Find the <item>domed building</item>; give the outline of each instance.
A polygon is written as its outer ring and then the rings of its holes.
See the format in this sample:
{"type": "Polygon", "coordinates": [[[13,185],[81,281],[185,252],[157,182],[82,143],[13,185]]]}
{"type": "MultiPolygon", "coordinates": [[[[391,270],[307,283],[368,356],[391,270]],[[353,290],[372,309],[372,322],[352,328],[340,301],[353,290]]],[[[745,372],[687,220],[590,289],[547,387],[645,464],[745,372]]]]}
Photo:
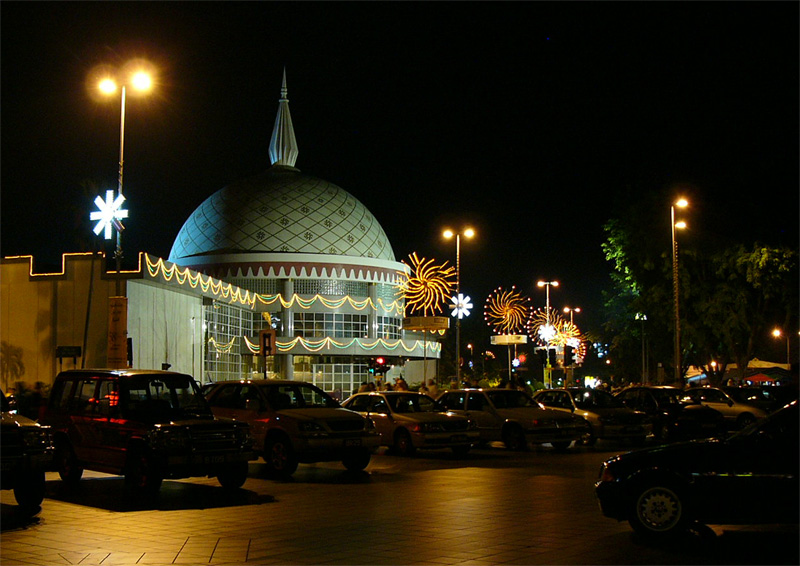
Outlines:
{"type": "MultiPolygon", "coordinates": [[[[233,183],[210,196],[188,218],[176,238],[168,261],[256,293],[258,312],[252,314],[217,302],[207,311],[204,330],[209,344],[225,346],[206,358],[206,376],[212,380],[238,377],[257,370],[246,356],[258,352],[260,346],[249,340],[240,343],[250,352],[228,347],[237,332],[255,337],[274,329],[276,355],[268,360],[267,375],[312,381],[326,390],[348,392],[369,377],[368,367],[371,359],[380,356],[400,365],[403,358],[423,357],[425,344],[416,340],[405,341],[402,326],[403,300],[397,293],[398,273],[404,270],[379,222],[358,199],[337,185],[302,172],[295,166],[298,150],[290,114],[284,73],[278,110],[269,150],[272,166],[261,174],[233,183]]],[[[436,358],[436,348],[425,357],[436,358]]]]}
{"type": "Polygon", "coordinates": [[[189,373],[201,383],[264,376],[310,381],[342,398],[373,377],[369,370],[373,359],[385,358],[389,381],[402,372],[410,384],[434,375],[441,344],[402,330],[403,301],[396,291],[405,265],[398,261],[381,225],[357,198],[337,185],[305,173],[295,167],[298,151],[290,115],[284,74],[276,122],[270,144],[271,167],[259,175],[235,182],[211,195],[190,215],[177,235],[168,260],[146,253],[132,254],[123,269],[110,268],[105,252],[64,253],[60,271],[39,273],[32,255],[0,258],[0,329],[6,349],[17,357],[24,381],[51,383],[57,371],[79,367],[166,369],[189,373]]]}

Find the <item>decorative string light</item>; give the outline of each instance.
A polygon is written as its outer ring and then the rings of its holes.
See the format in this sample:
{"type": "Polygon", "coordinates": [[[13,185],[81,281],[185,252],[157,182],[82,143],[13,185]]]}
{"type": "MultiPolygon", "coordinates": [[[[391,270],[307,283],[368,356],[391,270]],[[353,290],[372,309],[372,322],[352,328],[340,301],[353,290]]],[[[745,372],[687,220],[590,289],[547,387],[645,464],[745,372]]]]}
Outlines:
{"type": "Polygon", "coordinates": [[[454,285],[455,269],[446,262],[442,264],[436,264],[434,259],[419,258],[415,252],[409,255],[410,265],[404,261],[402,262],[409,267],[409,271],[398,271],[400,282],[398,293],[402,295],[405,300],[406,314],[420,313],[424,316],[432,316],[441,310],[441,303],[445,303],[454,285]]]}
{"type": "Polygon", "coordinates": [[[485,321],[497,334],[520,334],[524,329],[530,313],[529,298],[523,296],[517,292],[514,285],[510,290],[504,290],[500,286],[491,293],[485,302],[484,315],[485,321]]]}
{"type": "MultiPolygon", "coordinates": [[[[296,337],[286,341],[277,340],[276,345],[278,352],[284,353],[290,351],[293,347],[299,346],[312,353],[318,352],[328,348],[346,349],[356,345],[366,350],[372,351],[379,346],[392,351],[402,347],[406,352],[410,353],[420,348],[435,352],[441,351],[441,344],[437,342],[431,342],[415,340],[409,348],[404,340],[390,340],[380,339],[369,341],[359,338],[354,338],[347,342],[341,342],[329,337],[314,339],[310,339],[302,337],[296,337]]],[[[260,344],[245,336],[244,340],[251,353],[260,354],[260,344]]]]}
{"type": "Polygon", "coordinates": [[[290,308],[296,304],[305,310],[309,309],[318,302],[328,309],[335,310],[340,308],[346,303],[356,310],[363,310],[368,307],[376,311],[382,311],[386,313],[394,313],[402,317],[403,309],[402,304],[398,299],[387,304],[379,298],[376,305],[371,298],[359,300],[354,299],[348,295],[338,299],[329,299],[318,294],[309,299],[304,299],[295,293],[288,301],[280,294],[259,294],[246,290],[242,291],[234,285],[217,280],[192,271],[188,268],[181,269],[178,265],[167,266],[162,258],[154,262],[147,256],[147,267],[151,277],[156,278],[160,275],[167,282],[174,280],[181,285],[187,284],[194,289],[199,286],[204,292],[211,292],[233,303],[238,303],[254,309],[256,302],[269,306],[278,302],[285,308],[290,308]]]}

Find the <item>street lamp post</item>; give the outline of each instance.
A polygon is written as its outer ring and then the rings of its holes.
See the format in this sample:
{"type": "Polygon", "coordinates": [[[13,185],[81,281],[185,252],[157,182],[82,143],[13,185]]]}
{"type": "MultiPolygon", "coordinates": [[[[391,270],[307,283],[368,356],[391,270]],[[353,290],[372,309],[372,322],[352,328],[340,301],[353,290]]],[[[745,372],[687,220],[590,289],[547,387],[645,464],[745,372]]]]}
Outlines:
{"type": "Polygon", "coordinates": [[[676,223],[675,216],[675,207],[685,208],[689,203],[684,199],[680,199],[670,207],[671,215],[672,262],[673,280],[674,320],[674,358],[673,362],[674,366],[674,381],[676,384],[681,382],[681,378],[680,333],[679,302],[678,256],[677,241],[675,235],[676,228],[681,229],[686,228],[686,224],[683,220],[676,223]]]}
{"type": "Polygon", "coordinates": [[[568,307],[564,307],[563,312],[566,313],[564,314],[569,313],[570,317],[570,324],[574,326],[574,322],[573,317],[574,313],[580,313],[582,309],[578,307],[572,308],[568,307]]]}
{"type": "MultiPolygon", "coordinates": [[[[550,291],[550,287],[559,287],[559,281],[537,281],[537,287],[545,287],[546,293],[546,325],[549,329],[551,326],[550,303],[550,299],[549,295],[550,291]]],[[[552,387],[551,368],[549,360],[549,342],[547,346],[548,353],[547,360],[547,364],[545,368],[545,385],[548,387],[552,387]]]]}
{"type": "MultiPolygon", "coordinates": [[[[444,238],[450,240],[454,235],[456,239],[456,295],[460,295],[460,241],[461,235],[468,239],[474,238],[475,232],[472,228],[468,228],[461,232],[455,232],[447,228],[443,233],[444,238]]],[[[461,316],[456,318],[456,351],[455,355],[456,369],[456,379],[460,387],[461,382],[460,375],[460,324],[461,316]]]]}
{"type": "MultiPolygon", "coordinates": [[[[124,140],[125,130],[126,95],[127,83],[123,82],[119,85],[121,92],[120,131],[119,160],[117,199],[123,195],[124,140]]],[[[136,90],[145,92],[152,88],[152,78],[150,74],[142,70],[137,70],[130,75],[130,86],[136,90]]],[[[117,277],[116,284],[116,293],[119,297],[121,291],[121,283],[120,279],[122,252],[122,229],[121,225],[116,228],[116,247],[114,255],[116,264],[117,277]]],[[[104,77],[99,81],[98,88],[104,94],[109,96],[115,93],[118,87],[117,80],[111,77],[104,77]]]]}
{"type": "MultiPolygon", "coordinates": [[[[787,333],[786,338],[786,360],[787,366],[791,366],[790,359],[790,347],[789,336],[787,333]]],[[[776,338],[780,338],[783,334],[780,328],[776,328],[772,331],[772,335],[776,338]]]]}

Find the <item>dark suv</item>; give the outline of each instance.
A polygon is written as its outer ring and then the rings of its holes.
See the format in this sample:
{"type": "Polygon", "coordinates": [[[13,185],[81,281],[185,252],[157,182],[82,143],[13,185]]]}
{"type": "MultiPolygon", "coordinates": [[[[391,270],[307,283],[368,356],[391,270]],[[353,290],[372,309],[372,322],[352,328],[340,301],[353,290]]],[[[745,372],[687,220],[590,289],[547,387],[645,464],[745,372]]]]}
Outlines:
{"type": "Polygon", "coordinates": [[[13,489],[15,497],[20,508],[27,513],[35,514],[44,498],[45,488],[45,471],[51,470],[53,459],[53,447],[49,428],[42,426],[23,416],[11,412],[8,398],[1,392],[2,398],[2,431],[0,441],[0,456],[1,462],[0,485],[2,489],[13,489]]]}
{"type": "Polygon", "coordinates": [[[59,373],[52,388],[47,410],[41,421],[53,428],[55,448],[55,466],[64,482],[77,483],[85,469],[124,476],[130,487],[148,494],[157,494],[163,479],[202,476],[216,477],[224,488],[238,488],[246,481],[249,461],[256,458],[247,424],[214,418],[195,380],[189,375],[165,371],[128,369],[124,370],[72,370],[59,373]]]}

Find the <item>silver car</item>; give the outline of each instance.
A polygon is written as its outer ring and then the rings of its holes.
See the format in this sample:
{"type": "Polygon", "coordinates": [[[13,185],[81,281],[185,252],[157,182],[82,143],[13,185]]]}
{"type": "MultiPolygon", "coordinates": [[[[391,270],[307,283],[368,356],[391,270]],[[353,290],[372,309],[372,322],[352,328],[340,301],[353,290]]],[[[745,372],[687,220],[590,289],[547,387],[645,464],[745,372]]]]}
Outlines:
{"type": "Polygon", "coordinates": [[[712,408],[723,414],[728,430],[737,430],[766,417],[767,413],[754,405],[740,402],[735,400],[721,389],[714,387],[687,388],[684,393],[685,398],[712,408]]]}
{"type": "Polygon", "coordinates": [[[424,394],[410,391],[388,391],[355,394],[343,403],[343,407],[358,412],[365,417],[371,419],[381,439],[380,444],[391,447],[398,455],[411,455],[416,449],[450,448],[456,456],[465,456],[473,444],[479,442],[479,434],[477,428],[469,419],[444,410],[430,397],[424,394]]]}
{"type": "Polygon", "coordinates": [[[524,450],[530,443],[539,444],[549,443],[557,450],[566,450],[572,442],[581,438],[587,432],[587,423],[582,417],[545,408],[523,391],[508,389],[466,389],[446,391],[438,397],[439,403],[448,410],[466,416],[477,424],[482,442],[501,440],[510,450],[524,450]]]}
{"type": "Polygon", "coordinates": [[[621,401],[605,391],[581,387],[562,389],[540,390],[533,397],[545,406],[557,410],[580,416],[587,420],[590,426],[589,432],[583,439],[584,444],[593,445],[597,439],[628,439],[641,444],[652,432],[652,426],[645,413],[626,407],[621,401]]]}

